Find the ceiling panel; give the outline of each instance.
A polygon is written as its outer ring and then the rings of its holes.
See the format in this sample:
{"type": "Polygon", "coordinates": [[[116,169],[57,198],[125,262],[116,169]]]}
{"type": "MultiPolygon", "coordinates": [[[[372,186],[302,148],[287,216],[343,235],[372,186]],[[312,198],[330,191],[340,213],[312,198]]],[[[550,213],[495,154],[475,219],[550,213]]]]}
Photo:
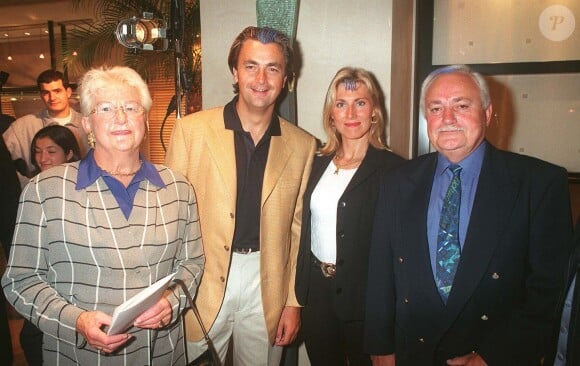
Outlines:
{"type": "Polygon", "coordinates": [[[78,19],[93,18],[93,15],[89,9],[73,8],[70,0],[0,0],[0,29],[17,26],[37,24],[45,24],[50,20],[54,21],[55,23],[78,19]]]}

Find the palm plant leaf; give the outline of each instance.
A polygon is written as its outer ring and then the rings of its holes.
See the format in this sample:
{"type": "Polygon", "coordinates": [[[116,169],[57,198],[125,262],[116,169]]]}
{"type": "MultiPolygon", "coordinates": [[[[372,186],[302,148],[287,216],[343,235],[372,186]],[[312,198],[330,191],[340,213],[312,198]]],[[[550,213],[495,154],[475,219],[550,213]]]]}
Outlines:
{"type": "MultiPolygon", "coordinates": [[[[136,16],[140,16],[145,12],[153,13],[154,17],[168,20],[171,9],[171,0],[71,0],[72,6],[90,8],[96,16],[94,23],[77,25],[67,33],[63,49],[63,61],[69,71],[80,74],[94,66],[111,63],[111,60],[118,60],[124,64],[135,69],[147,80],[159,77],[173,77],[175,62],[175,56],[172,49],[163,52],[157,51],[143,51],[123,48],[118,42],[115,33],[119,21],[136,16]]],[[[201,64],[199,52],[195,52],[195,45],[200,33],[199,10],[199,0],[184,0],[184,30],[182,43],[183,47],[182,61],[184,74],[191,83],[194,90],[199,91],[201,87],[201,64]]]]}

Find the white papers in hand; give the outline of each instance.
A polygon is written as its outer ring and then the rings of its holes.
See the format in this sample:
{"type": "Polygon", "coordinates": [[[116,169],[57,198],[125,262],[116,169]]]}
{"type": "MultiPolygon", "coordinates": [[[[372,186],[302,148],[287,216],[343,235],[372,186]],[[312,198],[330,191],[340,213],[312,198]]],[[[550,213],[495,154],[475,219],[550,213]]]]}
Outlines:
{"type": "Polygon", "coordinates": [[[156,303],[162,296],[165,290],[173,279],[176,273],[172,273],[154,283],[154,284],[143,290],[125,302],[120,305],[114,310],[112,322],[107,332],[108,335],[118,334],[129,328],[136,318],[156,303]]]}

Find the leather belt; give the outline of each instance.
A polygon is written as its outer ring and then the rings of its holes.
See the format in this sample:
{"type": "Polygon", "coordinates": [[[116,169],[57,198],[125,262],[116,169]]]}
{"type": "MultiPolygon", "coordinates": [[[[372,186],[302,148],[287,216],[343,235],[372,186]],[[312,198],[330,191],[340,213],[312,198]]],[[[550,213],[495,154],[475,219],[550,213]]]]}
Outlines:
{"type": "Polygon", "coordinates": [[[321,261],[312,254],[311,253],[312,263],[317,267],[319,267],[324,277],[328,278],[332,278],[335,277],[336,273],[336,265],[332,263],[321,262],[321,261]]]}
{"type": "Polygon", "coordinates": [[[239,254],[247,254],[254,253],[259,251],[258,249],[248,248],[239,248],[235,247],[237,248],[233,248],[233,252],[239,254]]]}

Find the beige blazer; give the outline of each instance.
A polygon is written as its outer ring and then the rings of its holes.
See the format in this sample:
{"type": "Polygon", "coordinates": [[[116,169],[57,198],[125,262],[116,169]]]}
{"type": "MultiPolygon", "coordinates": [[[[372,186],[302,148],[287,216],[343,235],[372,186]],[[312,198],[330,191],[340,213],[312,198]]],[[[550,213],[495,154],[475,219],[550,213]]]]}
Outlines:
{"type": "MultiPolygon", "coordinates": [[[[176,123],[166,157],[166,164],[185,175],[193,185],[197,196],[203,244],[206,260],[204,272],[198,291],[196,302],[205,326],[209,329],[215,320],[224,298],[232,252],[231,248],[236,216],[236,167],[233,131],[224,128],[223,107],[187,115],[176,123]]],[[[315,139],[304,131],[285,120],[280,119],[281,136],[272,136],[267,164],[265,169],[261,202],[262,209],[260,234],[262,298],[266,323],[270,341],[274,342],[277,326],[284,306],[300,306],[296,298],[294,289],[297,253],[299,245],[302,211],[302,198],[310,172],[316,147],[315,139]]],[[[189,341],[200,341],[203,335],[191,311],[188,312],[186,320],[189,341]]]]}

